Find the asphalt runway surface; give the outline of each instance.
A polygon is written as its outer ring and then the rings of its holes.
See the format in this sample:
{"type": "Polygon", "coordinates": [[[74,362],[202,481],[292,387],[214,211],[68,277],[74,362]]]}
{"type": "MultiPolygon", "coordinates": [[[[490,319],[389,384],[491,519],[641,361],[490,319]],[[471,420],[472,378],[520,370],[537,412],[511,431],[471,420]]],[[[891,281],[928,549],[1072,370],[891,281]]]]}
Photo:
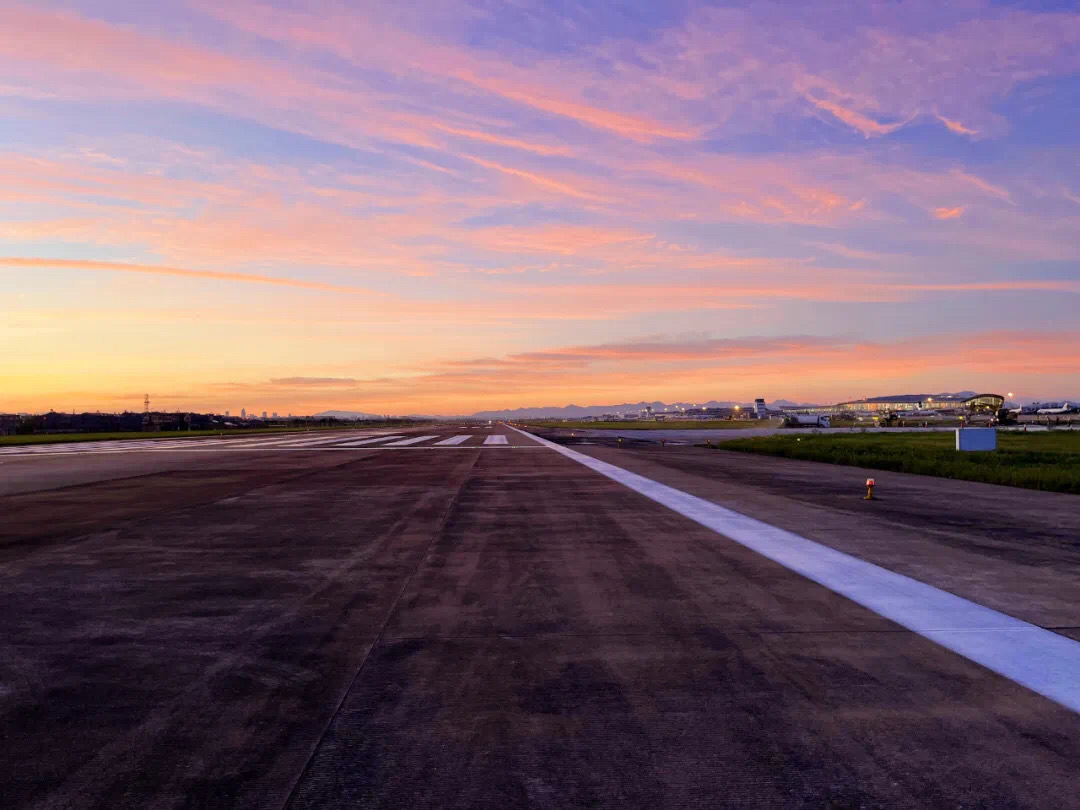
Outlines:
{"type": "MultiPolygon", "coordinates": [[[[1077,807],[1080,714],[509,428],[441,428],[234,444],[96,448],[0,455],[0,721],[2,806],[14,808],[631,807],[1077,807]]],[[[569,449],[1023,621],[1062,643],[1080,636],[1080,498],[876,471],[879,501],[863,502],[862,470],[694,448],[590,440],[569,449]]]]}

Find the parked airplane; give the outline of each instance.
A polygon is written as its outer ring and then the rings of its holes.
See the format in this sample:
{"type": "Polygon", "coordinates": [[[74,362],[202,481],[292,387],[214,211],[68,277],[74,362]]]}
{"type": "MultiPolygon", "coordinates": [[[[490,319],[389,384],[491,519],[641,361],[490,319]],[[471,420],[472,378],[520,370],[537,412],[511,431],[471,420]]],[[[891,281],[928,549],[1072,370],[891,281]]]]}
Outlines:
{"type": "Polygon", "coordinates": [[[1035,411],[1039,415],[1051,415],[1071,413],[1073,409],[1068,402],[1065,402],[1062,407],[1050,408],[1042,408],[1035,411]]]}

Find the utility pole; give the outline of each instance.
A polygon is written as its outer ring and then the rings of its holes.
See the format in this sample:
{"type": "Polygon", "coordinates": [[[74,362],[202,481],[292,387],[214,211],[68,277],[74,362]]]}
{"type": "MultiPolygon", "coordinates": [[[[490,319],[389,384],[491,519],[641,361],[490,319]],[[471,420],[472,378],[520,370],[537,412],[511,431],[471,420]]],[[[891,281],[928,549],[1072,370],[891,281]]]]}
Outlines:
{"type": "Polygon", "coordinates": [[[149,415],[150,409],[150,397],[148,393],[144,397],[144,412],[149,415]]]}

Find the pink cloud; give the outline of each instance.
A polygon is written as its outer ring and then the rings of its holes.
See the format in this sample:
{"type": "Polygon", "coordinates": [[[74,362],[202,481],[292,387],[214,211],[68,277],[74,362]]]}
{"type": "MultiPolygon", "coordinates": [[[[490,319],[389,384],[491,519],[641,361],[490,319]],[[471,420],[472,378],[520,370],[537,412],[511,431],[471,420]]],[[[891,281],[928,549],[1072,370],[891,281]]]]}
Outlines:
{"type": "Polygon", "coordinates": [[[877,137],[889,134],[901,128],[911,121],[911,117],[899,122],[888,124],[882,124],[855,110],[844,107],[835,102],[808,96],[808,100],[817,107],[830,113],[838,119],[859,132],[865,137],[877,137]]]}
{"type": "Polygon", "coordinates": [[[547,156],[568,156],[572,154],[572,150],[566,146],[555,146],[532,142],[493,133],[459,128],[440,123],[434,123],[433,126],[441,131],[454,135],[491,144],[528,151],[547,156]]]}
{"type": "Polygon", "coordinates": [[[659,139],[692,140],[699,136],[694,132],[675,128],[642,118],[618,113],[573,101],[558,98],[548,90],[543,90],[523,84],[515,85],[491,76],[478,75],[467,69],[460,69],[452,75],[475,86],[501,96],[506,99],[557,115],[569,118],[585,125],[608,131],[633,140],[648,141],[659,139]]]}
{"type": "Polygon", "coordinates": [[[913,283],[888,285],[888,289],[907,292],[977,292],[994,291],[998,292],[1037,291],[1080,293],[1080,281],[1067,279],[1049,280],[1029,279],[1031,280],[1008,280],[977,282],[913,283]]]}
{"type": "Polygon", "coordinates": [[[556,179],[534,172],[528,171],[471,155],[462,154],[461,157],[485,168],[493,170],[509,176],[523,179],[539,187],[582,200],[599,200],[598,196],[556,179]]]}
{"type": "Polygon", "coordinates": [[[201,4],[202,11],[241,30],[307,50],[313,47],[328,50],[358,65],[371,66],[443,85],[448,79],[519,105],[575,121],[580,124],[639,142],[650,142],[659,139],[690,140],[698,137],[697,132],[649,117],[608,109],[586,102],[580,93],[572,93],[584,83],[580,74],[551,65],[541,71],[522,69],[508,60],[481,57],[464,49],[420,36],[367,15],[312,14],[276,9],[262,3],[241,0],[228,4],[201,4]],[[552,81],[538,82],[539,75],[551,76],[552,81]]]}
{"type": "Polygon", "coordinates": [[[974,137],[978,135],[978,131],[965,126],[960,122],[949,119],[939,114],[935,117],[945,125],[948,130],[954,133],[974,137]]]}

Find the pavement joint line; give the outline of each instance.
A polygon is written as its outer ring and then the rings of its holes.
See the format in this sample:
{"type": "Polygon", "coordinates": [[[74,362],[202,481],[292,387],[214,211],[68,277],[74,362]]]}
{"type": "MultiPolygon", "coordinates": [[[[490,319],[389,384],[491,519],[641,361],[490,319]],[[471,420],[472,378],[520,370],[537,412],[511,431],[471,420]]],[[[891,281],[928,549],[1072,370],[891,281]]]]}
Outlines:
{"type": "Polygon", "coordinates": [[[1080,642],[973,602],[782,529],[521,430],[512,428],[566,457],[720,534],[900,625],[1075,712],[1080,713],[1080,642]],[[951,629],[942,628],[946,616],[951,629]]]}
{"type": "Polygon", "coordinates": [[[433,550],[458,502],[463,491],[479,459],[478,455],[473,457],[446,508],[435,525],[424,551],[418,558],[414,568],[409,574],[386,614],[376,637],[369,647],[348,685],[311,748],[310,754],[289,789],[281,806],[282,810],[286,810],[292,803],[297,790],[311,766],[326,735],[329,731],[359,679],[373,652],[380,644],[400,603],[412,582],[433,550]]]}

